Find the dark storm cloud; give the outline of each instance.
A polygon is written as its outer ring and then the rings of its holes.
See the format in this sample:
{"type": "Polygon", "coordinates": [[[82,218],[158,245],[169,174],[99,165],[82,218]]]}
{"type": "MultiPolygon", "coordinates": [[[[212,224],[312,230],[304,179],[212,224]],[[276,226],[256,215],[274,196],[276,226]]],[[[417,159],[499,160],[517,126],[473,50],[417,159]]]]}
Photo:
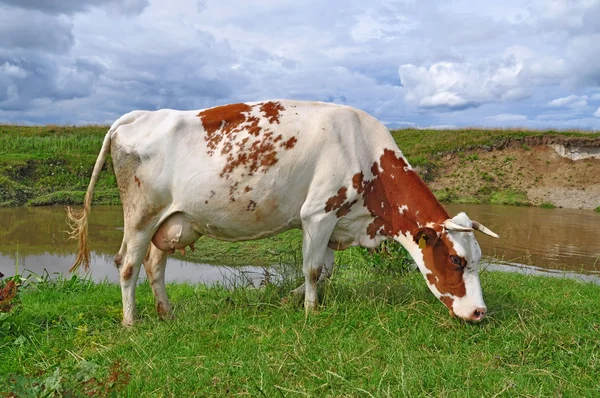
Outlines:
{"type": "Polygon", "coordinates": [[[110,11],[119,12],[129,16],[141,13],[149,4],[149,0],[0,0],[0,4],[6,4],[15,7],[31,10],[38,10],[50,14],[59,14],[72,15],[79,12],[85,12],[95,7],[106,9],[110,11]]]}
{"type": "Polygon", "coordinates": [[[103,71],[103,67],[92,60],[77,59],[65,65],[58,65],[53,58],[48,56],[31,55],[20,57],[7,57],[0,55],[0,108],[7,110],[26,109],[31,106],[32,101],[43,99],[50,99],[56,101],[85,97],[91,95],[95,87],[95,83],[103,71]]]}
{"type": "Polygon", "coordinates": [[[50,16],[37,11],[28,11],[0,6],[0,48],[4,48],[8,50],[23,49],[33,50],[37,52],[62,53],[66,53],[74,44],[75,40],[73,32],[73,24],[67,17],[61,16],[50,16]]]}

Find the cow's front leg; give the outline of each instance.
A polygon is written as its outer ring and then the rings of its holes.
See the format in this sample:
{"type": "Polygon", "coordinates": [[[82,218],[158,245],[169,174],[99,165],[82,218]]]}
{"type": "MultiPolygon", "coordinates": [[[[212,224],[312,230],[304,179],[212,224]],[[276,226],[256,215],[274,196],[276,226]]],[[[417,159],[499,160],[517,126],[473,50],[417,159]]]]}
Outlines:
{"type": "MultiPolygon", "coordinates": [[[[333,273],[334,261],[334,251],[328,247],[325,254],[323,268],[318,279],[317,283],[317,287],[330,278],[333,273]]],[[[298,297],[304,297],[305,293],[305,283],[302,283],[301,285],[290,292],[291,295],[298,297]]]]}
{"type": "Polygon", "coordinates": [[[308,313],[315,311],[318,305],[318,300],[317,283],[324,267],[326,255],[329,249],[327,246],[336,221],[328,217],[319,217],[303,218],[303,271],[305,278],[305,311],[308,313]]]}
{"type": "Polygon", "coordinates": [[[151,243],[146,257],[143,262],[148,281],[152,289],[155,300],[156,311],[161,319],[167,318],[171,316],[171,308],[165,286],[165,273],[167,258],[167,252],[159,249],[155,245],[151,243]]]}

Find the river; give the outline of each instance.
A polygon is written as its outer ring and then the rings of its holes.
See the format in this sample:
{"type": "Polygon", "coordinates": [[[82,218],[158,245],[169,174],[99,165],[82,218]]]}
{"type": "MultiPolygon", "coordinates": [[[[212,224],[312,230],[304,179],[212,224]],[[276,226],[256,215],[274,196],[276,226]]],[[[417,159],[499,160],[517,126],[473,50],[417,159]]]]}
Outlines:
{"type": "MultiPolygon", "coordinates": [[[[600,281],[600,214],[589,210],[551,209],[489,205],[466,205],[452,204],[446,206],[451,216],[463,210],[473,219],[478,220],[502,237],[496,239],[477,233],[485,258],[484,266],[493,269],[524,272],[535,272],[546,271],[556,275],[577,275],[584,279],[600,281]]],[[[0,272],[8,276],[27,270],[40,274],[44,272],[65,274],[74,260],[75,241],[67,241],[67,228],[65,210],[61,207],[33,207],[29,208],[0,208],[0,272]]],[[[117,281],[118,277],[113,264],[113,258],[120,245],[123,225],[121,208],[117,206],[94,206],[91,213],[89,230],[94,262],[93,279],[117,281]]],[[[170,257],[167,275],[168,281],[219,282],[227,284],[249,283],[255,285],[262,279],[265,270],[261,267],[239,267],[235,268],[193,263],[170,257]]]]}

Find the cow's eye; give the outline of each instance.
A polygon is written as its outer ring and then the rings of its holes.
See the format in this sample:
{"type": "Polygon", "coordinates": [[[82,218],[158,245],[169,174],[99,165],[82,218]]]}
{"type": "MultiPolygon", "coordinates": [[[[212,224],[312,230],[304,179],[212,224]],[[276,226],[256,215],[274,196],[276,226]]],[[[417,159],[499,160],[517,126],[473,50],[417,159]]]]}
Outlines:
{"type": "Polygon", "coordinates": [[[457,256],[453,255],[451,255],[450,258],[452,263],[457,266],[457,270],[462,270],[466,267],[465,266],[462,262],[461,258],[457,256]]]}

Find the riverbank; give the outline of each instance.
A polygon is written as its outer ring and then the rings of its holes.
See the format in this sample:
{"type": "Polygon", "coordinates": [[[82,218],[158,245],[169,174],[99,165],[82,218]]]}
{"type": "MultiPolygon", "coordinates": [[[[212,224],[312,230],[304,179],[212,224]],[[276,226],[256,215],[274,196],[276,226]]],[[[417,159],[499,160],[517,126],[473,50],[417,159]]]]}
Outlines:
{"type": "Polygon", "coordinates": [[[420,274],[412,273],[392,278],[388,275],[341,270],[322,292],[325,307],[317,314],[307,318],[296,302],[281,303],[294,282],[257,289],[233,289],[180,284],[167,286],[175,309],[175,320],[158,321],[148,284],[138,287],[139,323],[128,329],[120,327],[121,305],[119,286],[66,280],[55,284],[44,283],[22,293],[17,306],[0,325],[0,375],[0,392],[18,391],[18,396],[102,394],[124,396],[162,395],[167,396],[229,396],[239,394],[255,396],[493,396],[501,393],[523,396],[596,396],[600,391],[600,325],[597,308],[600,286],[567,280],[483,271],[480,279],[490,314],[482,323],[470,324],[448,317],[447,310],[429,293],[420,274]]]}
{"type": "MultiPolygon", "coordinates": [[[[600,175],[600,158],[580,158],[582,153],[600,151],[600,133],[526,130],[489,130],[473,129],[451,130],[428,130],[404,129],[391,132],[400,148],[441,201],[459,203],[488,203],[553,206],[593,209],[600,206],[600,184],[590,176],[600,175]]],[[[44,126],[30,127],[1,125],[0,130],[0,206],[47,205],[82,204],[92,170],[108,126],[44,126]]],[[[95,189],[94,204],[119,204],[119,193],[110,160],[105,166],[95,189]]]]}

